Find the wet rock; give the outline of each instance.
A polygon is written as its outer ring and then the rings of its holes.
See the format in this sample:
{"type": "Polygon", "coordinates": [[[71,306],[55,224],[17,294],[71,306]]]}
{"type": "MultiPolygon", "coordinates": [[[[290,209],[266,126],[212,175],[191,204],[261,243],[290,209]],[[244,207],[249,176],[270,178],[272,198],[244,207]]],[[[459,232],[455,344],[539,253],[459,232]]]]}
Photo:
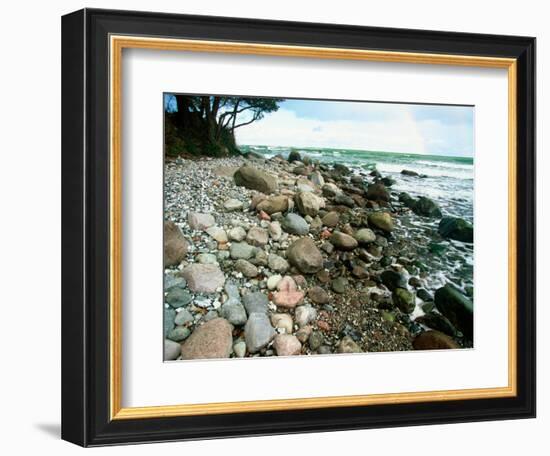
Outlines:
{"type": "Polygon", "coordinates": [[[412,209],[416,203],[416,200],[412,197],[406,192],[401,192],[398,197],[399,201],[407,207],[412,209]]]}
{"type": "Polygon", "coordinates": [[[212,293],[215,292],[218,288],[223,286],[225,282],[225,277],[218,265],[204,264],[191,264],[185,268],[182,272],[183,277],[186,279],[189,289],[194,292],[212,293]]]}
{"type": "Polygon", "coordinates": [[[451,217],[445,217],[441,219],[439,225],[438,230],[441,236],[445,238],[449,238],[463,242],[473,242],[473,226],[469,223],[463,219],[459,218],[451,217]]]}
{"type": "Polygon", "coordinates": [[[371,229],[367,228],[358,229],[354,236],[358,243],[362,245],[366,245],[371,243],[375,241],[376,239],[376,235],[371,229]]]}
{"type": "Polygon", "coordinates": [[[291,150],[290,154],[289,152],[288,162],[291,163],[295,161],[301,162],[302,160],[302,158],[299,152],[295,150],[291,150]]]}
{"type": "Polygon", "coordinates": [[[448,284],[435,291],[435,304],[438,310],[458,329],[468,338],[471,340],[473,336],[473,304],[470,300],[451,285],[448,284]]]}
{"type": "Polygon", "coordinates": [[[340,342],[337,348],[337,353],[360,353],[364,352],[362,350],[356,342],[349,336],[344,336],[340,342]]]}
{"type": "Polygon", "coordinates": [[[243,259],[247,260],[251,258],[256,254],[257,248],[252,246],[245,242],[241,242],[239,243],[232,243],[230,250],[230,254],[231,258],[236,259],[243,259]]]}
{"type": "Polygon", "coordinates": [[[268,243],[268,233],[265,229],[257,227],[252,227],[248,232],[246,239],[247,242],[252,245],[258,247],[262,247],[268,243]]]}
{"type": "Polygon", "coordinates": [[[434,312],[429,312],[424,315],[420,317],[416,318],[415,322],[422,324],[432,329],[437,330],[446,334],[453,337],[456,336],[456,330],[450,321],[444,316],[438,313],[434,312]]]}
{"type": "Polygon", "coordinates": [[[235,172],[234,177],[235,184],[238,186],[243,186],[250,189],[258,191],[265,194],[270,194],[276,191],[278,187],[277,179],[273,176],[267,173],[249,165],[243,165],[235,172]]]}
{"type": "Polygon", "coordinates": [[[403,312],[408,314],[413,312],[415,308],[415,298],[413,294],[407,290],[403,288],[395,288],[392,293],[393,304],[403,312]]]}
{"type": "Polygon", "coordinates": [[[164,221],[164,263],[165,267],[174,266],[180,264],[187,254],[189,247],[189,243],[185,238],[180,228],[173,222],[169,221],[164,221]]]}
{"type": "Polygon", "coordinates": [[[276,335],[276,333],[269,320],[268,316],[264,313],[251,313],[245,327],[245,340],[247,348],[250,353],[256,353],[270,343],[276,335]]]}
{"type": "Polygon", "coordinates": [[[188,224],[192,230],[205,230],[210,227],[215,225],[215,221],[214,217],[210,214],[193,212],[188,212],[188,224]]]}
{"type": "Polygon", "coordinates": [[[280,273],[284,273],[289,269],[289,265],[287,261],[283,258],[275,254],[269,254],[268,259],[268,266],[272,271],[280,273]]]}
{"type": "Polygon", "coordinates": [[[164,342],[164,360],[166,361],[175,360],[180,356],[181,352],[181,345],[178,343],[171,340],[165,339],[164,342]]]}
{"type": "Polygon", "coordinates": [[[351,170],[346,166],[340,163],[336,163],[335,162],[333,171],[334,171],[339,175],[349,175],[351,172],[351,170]]]}
{"type": "Polygon", "coordinates": [[[314,321],[317,316],[317,312],[316,309],[309,305],[304,305],[296,307],[295,312],[295,320],[299,327],[303,327],[314,321]]]}
{"type": "Polygon", "coordinates": [[[369,224],[379,229],[388,233],[393,231],[394,227],[392,218],[388,212],[374,212],[368,215],[368,220],[369,224]]]}
{"type": "Polygon", "coordinates": [[[396,182],[393,178],[389,177],[382,177],[384,178],[380,179],[380,182],[387,187],[390,187],[396,183],[396,182]]]}
{"type": "Polygon", "coordinates": [[[310,288],[308,292],[308,296],[311,301],[317,304],[327,304],[329,301],[329,296],[327,292],[322,288],[318,286],[317,286],[310,288]]]}
{"type": "Polygon", "coordinates": [[[268,310],[269,302],[267,297],[264,293],[260,292],[254,292],[244,295],[242,300],[248,314],[250,316],[255,313],[260,313],[267,314],[268,310]]]}
{"type": "Polygon", "coordinates": [[[366,194],[366,198],[370,200],[379,201],[390,201],[390,193],[382,183],[376,183],[368,186],[366,194]]]}
{"type": "Polygon", "coordinates": [[[246,232],[243,228],[239,226],[240,227],[235,227],[231,229],[228,233],[228,236],[229,240],[239,242],[243,241],[245,238],[247,233],[246,232]]]}
{"type": "Polygon", "coordinates": [[[380,276],[381,281],[391,292],[397,288],[402,288],[407,289],[407,281],[406,276],[398,272],[391,270],[385,270],[380,276]]]}
{"type": "Polygon", "coordinates": [[[410,170],[403,169],[401,172],[402,175],[410,176],[414,177],[418,177],[419,175],[418,173],[410,170]]]}
{"type": "Polygon", "coordinates": [[[421,288],[417,290],[417,295],[421,300],[426,302],[429,301],[433,301],[434,298],[433,297],[426,289],[422,288],[421,288]]]}
{"type": "Polygon", "coordinates": [[[224,208],[227,212],[242,211],[244,206],[242,202],[236,199],[228,199],[223,205],[224,208]]]}
{"type": "Polygon", "coordinates": [[[413,342],[413,347],[417,350],[451,349],[457,349],[461,347],[449,336],[438,331],[431,330],[422,333],[415,338],[413,342]]]}
{"type": "Polygon", "coordinates": [[[274,213],[280,212],[282,213],[288,211],[288,197],[283,195],[277,195],[275,196],[271,196],[259,203],[256,207],[256,211],[263,211],[270,215],[274,213]]]}
{"type": "Polygon", "coordinates": [[[307,274],[312,274],[321,270],[323,266],[323,258],[319,250],[311,238],[301,238],[290,245],[287,251],[288,261],[301,272],[307,274]]]}
{"type": "Polygon", "coordinates": [[[277,355],[280,356],[286,356],[299,355],[301,352],[301,343],[295,336],[287,334],[279,334],[275,336],[273,346],[277,355]]]}
{"type": "Polygon", "coordinates": [[[282,221],[282,228],[287,232],[292,234],[301,235],[306,235],[309,231],[309,224],[300,215],[293,213],[288,213],[282,221]]]}
{"type": "Polygon", "coordinates": [[[332,244],[338,249],[347,251],[355,249],[358,245],[357,240],[353,237],[347,234],[337,231],[335,231],[329,239],[332,244]]]}
{"type": "Polygon", "coordinates": [[[412,208],[413,212],[420,216],[431,217],[441,217],[442,215],[441,209],[439,207],[434,201],[429,198],[421,196],[414,204],[412,208]]]}
{"type": "Polygon", "coordinates": [[[232,325],[226,320],[222,318],[215,318],[196,328],[193,332],[182,345],[181,352],[183,359],[200,359],[227,358],[231,355],[233,341],[232,334],[232,325]]]}
{"type": "Polygon", "coordinates": [[[240,259],[235,262],[235,270],[242,273],[245,277],[250,278],[252,278],[258,276],[259,272],[258,268],[254,265],[248,261],[243,259],[240,259]]]}
{"type": "Polygon", "coordinates": [[[288,314],[284,313],[276,313],[271,315],[270,319],[273,326],[277,329],[282,330],[283,333],[288,334],[292,334],[293,330],[293,321],[292,317],[288,314]]]}

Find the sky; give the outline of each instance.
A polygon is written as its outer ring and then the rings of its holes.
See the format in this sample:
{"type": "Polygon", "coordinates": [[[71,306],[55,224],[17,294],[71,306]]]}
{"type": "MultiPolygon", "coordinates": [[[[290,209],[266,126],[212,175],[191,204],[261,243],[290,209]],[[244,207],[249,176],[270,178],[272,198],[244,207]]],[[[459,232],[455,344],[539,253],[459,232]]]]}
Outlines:
{"type": "Polygon", "coordinates": [[[235,131],[237,143],[244,145],[255,145],[334,148],[471,157],[474,152],[474,108],[462,106],[422,105],[383,103],[327,101],[308,100],[285,100],[277,112],[266,114],[264,119],[240,128],[235,131]]]}

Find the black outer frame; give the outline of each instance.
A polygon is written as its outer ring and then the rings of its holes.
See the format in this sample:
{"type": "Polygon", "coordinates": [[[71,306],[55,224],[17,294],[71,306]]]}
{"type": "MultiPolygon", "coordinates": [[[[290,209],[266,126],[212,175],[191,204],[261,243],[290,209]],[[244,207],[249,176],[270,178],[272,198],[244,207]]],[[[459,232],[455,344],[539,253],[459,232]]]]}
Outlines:
{"type": "Polygon", "coordinates": [[[84,9],[62,17],[62,438],[81,446],[93,446],[144,442],[341,430],[535,417],[535,77],[535,38],[488,35],[230,18],[90,9],[84,9]],[[518,235],[517,242],[517,313],[517,397],[508,398],[361,406],[321,409],[110,421],[109,412],[109,59],[108,38],[110,34],[165,37],[413,52],[517,58],[518,99],[517,140],[518,149],[517,204],[518,235]]]}

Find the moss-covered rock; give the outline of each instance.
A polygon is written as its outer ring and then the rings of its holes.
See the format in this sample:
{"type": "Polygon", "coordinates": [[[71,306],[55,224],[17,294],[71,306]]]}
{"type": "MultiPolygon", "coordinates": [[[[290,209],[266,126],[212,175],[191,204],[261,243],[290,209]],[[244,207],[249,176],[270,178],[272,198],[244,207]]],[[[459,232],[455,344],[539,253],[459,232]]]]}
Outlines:
{"type": "Polygon", "coordinates": [[[413,212],[414,212],[418,215],[428,217],[441,217],[442,213],[438,205],[434,201],[429,198],[424,197],[420,197],[414,204],[412,208],[413,212]]]}
{"type": "Polygon", "coordinates": [[[473,227],[470,223],[463,219],[454,217],[445,217],[441,219],[439,225],[438,230],[441,236],[445,238],[448,238],[464,242],[473,242],[473,227]]]}
{"type": "Polygon", "coordinates": [[[408,314],[413,312],[415,308],[415,298],[414,294],[403,288],[396,288],[392,294],[392,298],[394,303],[397,308],[403,312],[408,314]]]}

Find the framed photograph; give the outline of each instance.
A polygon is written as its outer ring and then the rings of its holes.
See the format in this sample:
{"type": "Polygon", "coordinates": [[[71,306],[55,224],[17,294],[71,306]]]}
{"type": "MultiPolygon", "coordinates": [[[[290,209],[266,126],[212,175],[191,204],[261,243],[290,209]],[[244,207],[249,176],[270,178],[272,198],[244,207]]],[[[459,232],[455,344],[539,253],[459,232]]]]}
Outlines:
{"type": "Polygon", "coordinates": [[[62,438],[83,446],[535,417],[535,38],[86,9],[62,17],[62,176],[63,180],[62,293],[62,438]]]}

